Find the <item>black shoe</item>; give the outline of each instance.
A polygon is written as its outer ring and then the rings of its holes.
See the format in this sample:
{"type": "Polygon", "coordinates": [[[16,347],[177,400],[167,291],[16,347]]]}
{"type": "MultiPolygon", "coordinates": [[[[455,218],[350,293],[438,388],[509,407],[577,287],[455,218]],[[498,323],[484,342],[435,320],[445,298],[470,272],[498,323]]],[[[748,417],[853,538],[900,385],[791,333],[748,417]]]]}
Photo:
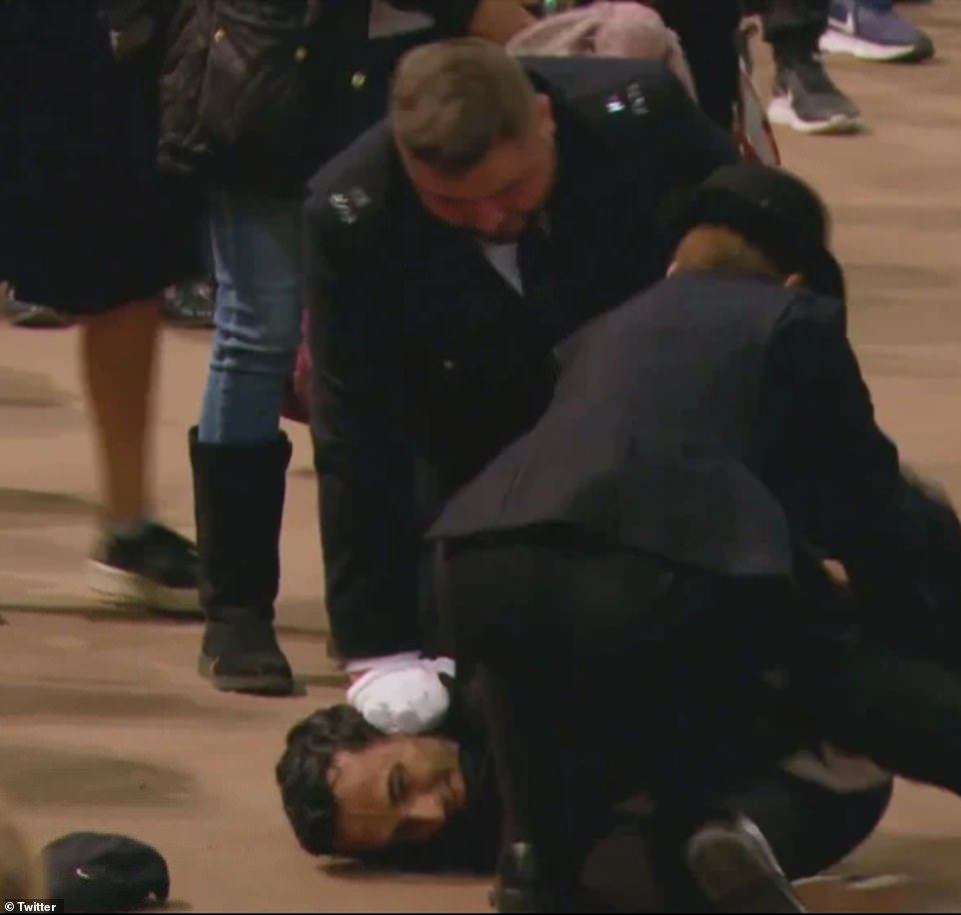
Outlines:
{"type": "Polygon", "coordinates": [[[273,628],[274,606],[279,585],[279,539],[285,493],[286,473],[291,454],[291,443],[281,432],[273,443],[250,446],[200,444],[194,428],[190,433],[190,453],[193,472],[200,569],[200,596],[207,623],[198,665],[200,674],[209,678],[218,689],[268,695],[286,695],[293,692],[294,684],[290,667],[277,643],[273,628]]]}
{"type": "Polygon", "coordinates": [[[106,533],[86,565],[88,584],[93,590],[118,603],[138,605],[146,608],[171,612],[198,614],[200,609],[198,595],[198,559],[196,547],[189,540],[160,524],[148,523],[137,536],[127,538],[106,533]]]}
{"type": "Polygon", "coordinates": [[[818,54],[813,53],[778,62],[776,69],[773,96],[768,109],[768,116],[772,123],[784,125],[807,134],[836,134],[857,132],[862,128],[861,117],[857,106],[841,92],[828,75],[818,54]]]}
{"type": "Polygon", "coordinates": [[[10,323],[14,326],[23,328],[44,329],[56,329],[70,327],[74,322],[73,318],[48,306],[23,302],[16,299],[12,293],[8,293],[3,305],[3,309],[10,323]]]}
{"type": "Polygon", "coordinates": [[[761,832],[752,821],[743,816],[730,821],[709,823],[703,826],[688,840],[685,850],[685,864],[700,893],[716,912],[735,913],[802,913],[806,911],[780,867],[772,850],[761,832]]]}
{"type": "Polygon", "coordinates": [[[538,885],[538,874],[532,847],[527,843],[515,843],[504,849],[500,856],[497,871],[495,885],[490,894],[489,901],[492,907],[499,913],[535,913],[552,911],[553,907],[548,904],[538,885]]]}
{"type": "Polygon", "coordinates": [[[293,690],[293,676],[289,663],[279,647],[272,622],[259,619],[240,613],[236,617],[208,622],[205,628],[197,672],[208,679],[220,690],[267,695],[289,695],[293,690]]]}
{"type": "Polygon", "coordinates": [[[165,289],[161,310],[166,321],[173,325],[186,328],[212,328],[214,323],[215,294],[213,284],[206,280],[189,280],[165,289]]]}

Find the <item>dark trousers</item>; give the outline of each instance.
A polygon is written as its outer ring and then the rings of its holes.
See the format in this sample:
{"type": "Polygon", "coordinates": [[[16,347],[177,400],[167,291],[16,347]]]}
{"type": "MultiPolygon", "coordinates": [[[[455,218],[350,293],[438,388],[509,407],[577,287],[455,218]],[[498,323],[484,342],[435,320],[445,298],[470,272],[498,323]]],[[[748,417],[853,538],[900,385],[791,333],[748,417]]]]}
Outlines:
{"type": "Polygon", "coordinates": [[[701,108],[725,130],[732,130],[734,107],[738,94],[738,46],[736,35],[741,16],[740,0],[657,0],[654,5],[666,24],[679,35],[694,78],[701,108]]]}
{"type": "Polygon", "coordinates": [[[656,0],[653,4],[667,25],[678,34],[692,71],[702,109],[717,123],[728,131],[733,127],[733,113],[739,90],[737,31],[743,14],[760,15],[764,36],[780,64],[814,52],[828,22],[828,0],[656,0]]]}
{"type": "Polygon", "coordinates": [[[616,804],[643,786],[656,796],[654,866],[667,873],[678,858],[677,846],[699,822],[721,811],[717,799],[749,786],[772,771],[777,753],[770,725],[774,715],[759,674],[784,663],[783,650],[790,627],[772,584],[732,588],[723,580],[666,565],[642,555],[558,532],[543,532],[533,541],[502,539],[448,552],[449,598],[454,614],[458,665],[466,676],[476,667],[484,680],[491,737],[508,818],[508,839],[532,841],[538,850],[545,884],[562,895],[574,891],[571,882],[599,837],[608,834],[616,804]]]}
{"type": "MultiPolygon", "coordinates": [[[[815,876],[842,861],[873,833],[888,808],[893,789],[890,782],[875,788],[842,794],[777,771],[731,800],[731,806],[752,820],[763,833],[790,881],[815,876]]],[[[648,821],[643,818],[625,816],[594,844],[588,853],[576,902],[580,911],[649,912],[683,911],[689,892],[686,881],[675,886],[651,865],[654,841],[648,821]]]]}
{"type": "Polygon", "coordinates": [[[828,0],[745,0],[745,11],[750,14],[760,14],[764,37],[771,46],[777,62],[789,61],[793,56],[809,54],[817,49],[819,38],[828,25],[828,0]]]}
{"type": "Polygon", "coordinates": [[[616,803],[643,785],[656,798],[654,864],[668,874],[677,863],[679,845],[700,821],[731,809],[720,801],[761,781],[788,749],[777,726],[789,721],[792,739],[821,737],[852,753],[866,756],[892,772],[961,793],[961,676],[928,656],[903,657],[845,627],[821,622],[855,612],[848,598],[814,568],[804,575],[801,600],[764,582],[745,588],[574,535],[543,531],[515,536],[497,536],[449,550],[449,593],[459,662],[467,672],[476,664],[485,680],[489,724],[508,815],[507,839],[533,841],[540,853],[546,881],[563,893],[598,838],[609,833],[616,803]],[[787,690],[767,690],[759,673],[780,667],[791,673],[787,690]]]}
{"type": "Polygon", "coordinates": [[[785,712],[848,753],[869,757],[881,767],[905,777],[961,794],[961,676],[942,663],[925,657],[902,657],[890,648],[859,639],[814,650],[807,661],[796,666],[785,712]]]}

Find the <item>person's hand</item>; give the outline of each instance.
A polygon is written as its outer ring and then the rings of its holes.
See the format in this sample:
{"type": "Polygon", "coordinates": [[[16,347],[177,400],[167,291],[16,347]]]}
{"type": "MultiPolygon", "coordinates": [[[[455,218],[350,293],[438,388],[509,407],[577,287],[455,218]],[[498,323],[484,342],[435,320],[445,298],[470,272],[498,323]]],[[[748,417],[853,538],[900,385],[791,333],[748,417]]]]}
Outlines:
{"type": "Polygon", "coordinates": [[[823,567],[834,584],[845,587],[849,586],[850,582],[845,567],[838,560],[826,559],[821,562],[823,567]]]}
{"type": "Polygon", "coordinates": [[[450,699],[447,689],[441,679],[441,675],[454,677],[454,663],[450,658],[426,659],[415,653],[407,653],[380,658],[350,661],[346,666],[351,682],[347,692],[347,702],[358,710],[369,723],[386,734],[417,734],[435,729],[441,724],[449,709],[450,699]]]}

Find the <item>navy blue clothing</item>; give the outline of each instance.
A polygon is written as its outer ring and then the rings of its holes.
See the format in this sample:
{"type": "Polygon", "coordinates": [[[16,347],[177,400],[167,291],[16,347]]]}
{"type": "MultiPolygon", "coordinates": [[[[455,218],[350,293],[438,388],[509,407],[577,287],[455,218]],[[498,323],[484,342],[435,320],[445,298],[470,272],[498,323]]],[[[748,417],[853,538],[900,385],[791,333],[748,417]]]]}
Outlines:
{"type": "Polygon", "coordinates": [[[95,313],[155,294],[191,272],[200,256],[193,200],[179,184],[161,176],[156,166],[158,50],[153,46],[117,62],[110,47],[107,21],[100,16],[96,0],[8,0],[0,5],[0,226],[0,277],[14,285],[18,298],[76,314],[95,313]]]}
{"type": "Polygon", "coordinates": [[[538,418],[551,397],[556,371],[552,348],[564,336],[664,275],[669,253],[656,231],[657,213],[670,191],[697,185],[720,165],[737,161],[735,146],[691,101],[677,80],[660,65],[644,61],[556,58],[536,61],[538,85],[552,96],[557,127],[558,181],[546,208],[550,229],[545,271],[558,294],[546,309],[521,295],[488,263],[476,239],[429,216],[416,197],[385,126],[373,129],[315,175],[306,209],[310,342],[314,364],[316,465],[322,480],[321,514],[328,606],[335,642],[348,657],[372,656],[423,646],[418,621],[418,557],[421,535],[443,499],[538,418]]]}

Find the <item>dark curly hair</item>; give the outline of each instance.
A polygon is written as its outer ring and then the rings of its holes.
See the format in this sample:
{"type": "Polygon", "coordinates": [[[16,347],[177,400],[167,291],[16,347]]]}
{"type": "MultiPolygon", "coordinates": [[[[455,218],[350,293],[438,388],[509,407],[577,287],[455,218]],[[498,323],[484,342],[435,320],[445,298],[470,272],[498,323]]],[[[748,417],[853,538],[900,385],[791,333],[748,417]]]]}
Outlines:
{"type": "Polygon", "coordinates": [[[384,738],[383,734],[367,722],[357,710],[343,703],[315,712],[292,727],[287,734],[285,750],[274,770],[287,817],[301,846],[313,855],[332,854],[337,816],[336,803],[329,781],[329,771],[336,753],[342,750],[358,750],[384,738]]]}

